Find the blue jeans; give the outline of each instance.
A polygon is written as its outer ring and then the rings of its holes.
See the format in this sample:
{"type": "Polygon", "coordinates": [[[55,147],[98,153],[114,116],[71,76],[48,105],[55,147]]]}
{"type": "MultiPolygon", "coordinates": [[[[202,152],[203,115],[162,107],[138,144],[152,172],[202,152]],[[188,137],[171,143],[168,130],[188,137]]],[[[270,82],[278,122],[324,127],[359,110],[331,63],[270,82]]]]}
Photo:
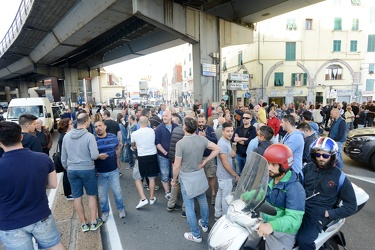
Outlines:
{"type": "MultiPolygon", "coordinates": [[[[194,237],[200,237],[201,235],[198,224],[195,212],[194,203],[194,198],[190,199],[188,197],[186,193],[186,191],[182,181],[181,180],[180,184],[183,200],[185,205],[187,220],[192,233],[194,237]]],[[[208,226],[209,216],[209,210],[206,196],[206,192],[196,197],[200,207],[201,222],[204,227],[208,226]]]]}
{"type": "Polygon", "coordinates": [[[236,171],[238,175],[241,175],[243,169],[246,162],[246,157],[242,157],[236,154],[236,171]]]}
{"type": "Polygon", "coordinates": [[[56,226],[55,219],[51,213],[49,216],[37,222],[24,227],[12,230],[2,231],[0,229],[0,241],[2,241],[6,248],[6,249],[15,250],[21,249],[26,250],[34,250],[32,239],[34,237],[38,245],[38,249],[45,249],[50,248],[57,245],[60,241],[60,235],[58,230],[56,226]]]}
{"type": "Polygon", "coordinates": [[[338,146],[338,151],[336,156],[337,160],[337,167],[342,170],[344,166],[343,160],[342,157],[342,153],[343,143],[345,142],[336,142],[338,146]]]}
{"type": "Polygon", "coordinates": [[[171,177],[172,170],[171,163],[168,158],[166,158],[162,156],[158,155],[157,157],[158,157],[159,168],[160,168],[161,181],[165,183],[169,181],[171,177]]]}
{"type": "Polygon", "coordinates": [[[354,129],[353,124],[353,122],[347,122],[347,127],[348,131],[353,130],[354,129]]]}
{"type": "Polygon", "coordinates": [[[114,196],[115,200],[117,209],[120,211],[125,209],[125,207],[123,203],[123,198],[122,191],[119,178],[119,170],[116,168],[115,170],[110,172],[100,173],[98,171],[98,185],[99,203],[103,212],[109,212],[108,191],[108,185],[111,189],[114,196]]]}
{"type": "Polygon", "coordinates": [[[120,158],[121,162],[127,162],[128,160],[128,152],[127,145],[123,145],[121,149],[120,158]]]}

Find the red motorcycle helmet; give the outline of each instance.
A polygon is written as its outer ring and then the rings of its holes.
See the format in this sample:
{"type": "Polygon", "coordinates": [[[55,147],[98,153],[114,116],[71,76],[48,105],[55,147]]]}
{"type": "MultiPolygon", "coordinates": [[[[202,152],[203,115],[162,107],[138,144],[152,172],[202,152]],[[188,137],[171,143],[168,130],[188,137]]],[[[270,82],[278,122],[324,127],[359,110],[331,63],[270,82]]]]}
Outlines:
{"type": "Polygon", "coordinates": [[[280,165],[280,169],[284,172],[288,171],[291,167],[293,163],[293,154],[290,148],[285,145],[281,144],[273,144],[266,149],[263,155],[266,160],[270,163],[276,163],[280,165]]]}

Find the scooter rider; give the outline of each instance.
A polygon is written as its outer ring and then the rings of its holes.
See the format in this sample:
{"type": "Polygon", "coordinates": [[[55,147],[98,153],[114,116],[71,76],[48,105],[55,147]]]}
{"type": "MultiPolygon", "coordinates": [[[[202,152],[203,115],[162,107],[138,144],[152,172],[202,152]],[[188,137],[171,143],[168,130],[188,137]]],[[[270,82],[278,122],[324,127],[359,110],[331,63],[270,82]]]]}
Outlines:
{"type": "Polygon", "coordinates": [[[295,238],[302,221],[305,205],[305,192],[296,174],[291,168],[293,161],[293,153],[288,147],[282,144],[273,144],[266,149],[263,156],[268,162],[268,166],[270,181],[267,190],[265,200],[276,208],[277,212],[276,216],[272,216],[264,214],[263,217],[264,222],[261,223],[258,231],[258,235],[265,238],[266,249],[293,249],[295,242],[295,238]]]}
{"type": "Polygon", "coordinates": [[[302,224],[297,236],[297,241],[300,249],[306,250],[311,249],[315,249],[315,241],[322,230],[330,221],[340,218],[348,217],[356,212],[357,206],[355,194],[350,181],[335,165],[336,157],[338,150],[338,146],[336,142],[330,138],[326,137],[321,137],[312,142],[310,151],[312,162],[310,162],[303,168],[304,180],[304,186],[306,194],[306,198],[305,213],[302,224]],[[336,206],[338,199],[344,203],[341,207],[336,206]]]}

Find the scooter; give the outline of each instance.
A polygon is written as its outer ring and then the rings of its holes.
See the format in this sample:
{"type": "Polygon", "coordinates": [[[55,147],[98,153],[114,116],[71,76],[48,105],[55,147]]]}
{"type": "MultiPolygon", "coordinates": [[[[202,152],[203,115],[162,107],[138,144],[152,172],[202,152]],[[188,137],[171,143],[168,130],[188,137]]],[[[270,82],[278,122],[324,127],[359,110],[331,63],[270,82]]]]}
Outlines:
{"type": "MultiPolygon", "coordinates": [[[[226,197],[226,201],[229,205],[226,215],[221,217],[214,225],[211,230],[208,237],[208,244],[209,250],[225,250],[252,249],[259,249],[263,238],[258,236],[257,231],[259,224],[262,220],[260,213],[272,215],[276,215],[276,209],[272,206],[264,202],[266,191],[268,184],[268,169],[267,162],[263,157],[256,153],[252,153],[245,165],[240,179],[236,187],[235,191],[226,197]]],[[[316,249],[322,248],[335,249],[339,249],[338,245],[346,246],[344,235],[339,229],[345,224],[345,219],[338,219],[330,223],[319,235],[315,241],[316,249]]],[[[358,207],[357,212],[361,210],[369,199],[369,195],[365,191],[352,183],[355,193],[358,207]]],[[[297,245],[294,250],[298,249],[297,245]]]]}

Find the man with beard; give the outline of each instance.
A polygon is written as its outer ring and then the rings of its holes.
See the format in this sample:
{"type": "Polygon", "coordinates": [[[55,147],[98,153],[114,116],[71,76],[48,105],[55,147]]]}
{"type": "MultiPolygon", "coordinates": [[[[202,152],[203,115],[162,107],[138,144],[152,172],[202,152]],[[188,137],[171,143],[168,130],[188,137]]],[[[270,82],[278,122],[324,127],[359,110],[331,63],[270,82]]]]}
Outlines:
{"type": "Polygon", "coordinates": [[[315,241],[322,229],[331,221],[336,219],[348,217],[356,212],[357,206],[355,194],[351,183],[349,180],[334,163],[338,152],[338,147],[335,141],[330,138],[320,137],[313,142],[310,150],[312,162],[310,162],[303,168],[304,180],[304,187],[306,194],[306,198],[305,213],[302,224],[297,236],[297,240],[300,249],[308,250],[315,249],[315,241]],[[338,201],[342,201],[342,206],[337,206],[338,201]]]}
{"type": "Polygon", "coordinates": [[[106,132],[106,127],[103,121],[97,121],[95,124],[96,137],[95,137],[98,147],[99,152],[99,156],[97,160],[95,160],[95,167],[97,171],[98,177],[98,187],[99,203],[101,207],[102,214],[102,218],[103,222],[107,221],[109,214],[108,187],[110,187],[114,196],[118,213],[120,218],[125,218],[126,214],[122,196],[122,191],[119,178],[119,171],[117,167],[117,159],[116,152],[120,146],[118,139],[116,135],[106,132]]]}
{"type": "MultiPolygon", "coordinates": [[[[304,213],[305,203],[305,193],[296,173],[291,168],[293,161],[293,153],[287,146],[280,144],[273,144],[266,149],[263,156],[268,162],[268,167],[270,180],[268,186],[265,201],[276,208],[277,213],[274,217],[263,213],[263,222],[261,222],[258,231],[258,235],[265,238],[266,249],[293,249],[297,232],[300,227],[304,213]]],[[[244,195],[241,198],[246,199],[244,195]]]]}

